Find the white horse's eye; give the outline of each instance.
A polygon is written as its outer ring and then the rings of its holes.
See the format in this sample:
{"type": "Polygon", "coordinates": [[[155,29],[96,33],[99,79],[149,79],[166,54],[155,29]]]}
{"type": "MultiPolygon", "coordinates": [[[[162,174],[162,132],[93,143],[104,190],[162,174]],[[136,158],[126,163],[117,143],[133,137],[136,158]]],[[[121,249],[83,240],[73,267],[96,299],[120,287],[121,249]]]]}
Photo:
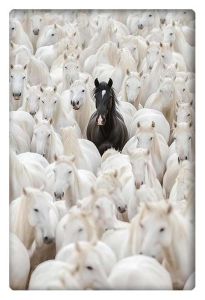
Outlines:
{"type": "Polygon", "coordinates": [[[100,206],[98,205],[95,206],[97,207],[95,208],[100,209],[100,206]]]}
{"type": "Polygon", "coordinates": [[[68,171],[69,174],[73,173],[72,172],[72,170],[68,171]]]}
{"type": "Polygon", "coordinates": [[[190,140],[193,138],[190,136],[189,139],[190,140]]]}
{"type": "Polygon", "coordinates": [[[42,102],[43,103],[44,103],[43,99],[42,102]]]}
{"type": "Polygon", "coordinates": [[[55,105],[57,102],[57,100],[55,100],[54,103],[55,105]]]}
{"type": "Polygon", "coordinates": [[[26,100],[29,101],[29,98],[27,96],[26,100]]]}
{"type": "Polygon", "coordinates": [[[22,79],[25,79],[25,76],[23,76],[22,79]]]}
{"type": "Polygon", "coordinates": [[[52,32],[51,36],[55,36],[54,32],[53,34],[52,32]]]}
{"type": "Polygon", "coordinates": [[[87,269],[91,271],[93,270],[93,267],[91,266],[86,266],[86,270],[87,269]]]}
{"type": "Polygon", "coordinates": [[[140,226],[143,230],[144,226],[142,223],[139,223],[140,226]]]}
{"type": "Polygon", "coordinates": [[[83,230],[83,228],[79,228],[78,231],[78,232],[82,232],[83,230]]]}
{"type": "Polygon", "coordinates": [[[40,97],[38,97],[38,100],[40,100],[40,97]]]}
{"type": "Polygon", "coordinates": [[[163,227],[161,228],[160,228],[159,232],[164,232],[165,230],[165,228],[163,227]]]}
{"type": "Polygon", "coordinates": [[[48,139],[51,135],[52,134],[48,134],[48,139]]]}
{"type": "Polygon", "coordinates": [[[85,92],[84,88],[82,91],[83,92],[85,92]]]}
{"type": "Polygon", "coordinates": [[[13,27],[10,29],[14,30],[16,28],[13,27]]]}
{"type": "Polygon", "coordinates": [[[34,208],[35,213],[36,212],[38,212],[40,211],[36,208],[34,208]]]}
{"type": "Polygon", "coordinates": [[[152,17],[152,14],[149,14],[149,17],[152,17]]]}
{"type": "Polygon", "coordinates": [[[12,80],[13,79],[13,75],[11,75],[12,80]]]}
{"type": "Polygon", "coordinates": [[[190,117],[191,116],[190,112],[188,115],[187,113],[187,117],[190,117]]]}
{"type": "Polygon", "coordinates": [[[150,137],[150,140],[153,140],[153,137],[150,137]]]}

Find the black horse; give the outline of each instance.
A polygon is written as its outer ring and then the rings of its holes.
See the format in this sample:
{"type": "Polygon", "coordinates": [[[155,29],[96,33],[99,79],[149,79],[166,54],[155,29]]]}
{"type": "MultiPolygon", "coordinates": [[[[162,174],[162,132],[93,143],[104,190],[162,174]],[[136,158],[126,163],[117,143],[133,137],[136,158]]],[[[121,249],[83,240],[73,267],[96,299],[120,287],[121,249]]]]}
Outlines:
{"type": "Polygon", "coordinates": [[[116,105],[118,102],[112,87],[113,82],[112,79],[109,79],[108,83],[104,82],[99,83],[98,79],[96,78],[94,83],[95,83],[94,95],[96,100],[96,111],[92,115],[88,124],[87,131],[87,138],[95,144],[99,151],[101,155],[109,148],[114,148],[117,150],[121,151],[128,139],[128,134],[127,129],[122,116],[117,110],[116,105]]]}

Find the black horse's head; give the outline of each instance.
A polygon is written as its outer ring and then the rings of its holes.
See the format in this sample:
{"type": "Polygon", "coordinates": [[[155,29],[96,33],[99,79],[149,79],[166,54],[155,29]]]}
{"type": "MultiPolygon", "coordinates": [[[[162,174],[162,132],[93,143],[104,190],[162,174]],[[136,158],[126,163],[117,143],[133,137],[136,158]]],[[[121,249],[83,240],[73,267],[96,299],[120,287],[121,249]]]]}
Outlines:
{"type": "Polygon", "coordinates": [[[109,113],[114,113],[115,109],[115,104],[116,100],[113,88],[112,87],[113,82],[112,79],[109,79],[108,83],[104,82],[99,83],[98,79],[96,78],[94,84],[95,82],[95,86],[94,95],[96,100],[96,104],[97,114],[96,122],[98,126],[104,126],[108,117],[109,113]]]}

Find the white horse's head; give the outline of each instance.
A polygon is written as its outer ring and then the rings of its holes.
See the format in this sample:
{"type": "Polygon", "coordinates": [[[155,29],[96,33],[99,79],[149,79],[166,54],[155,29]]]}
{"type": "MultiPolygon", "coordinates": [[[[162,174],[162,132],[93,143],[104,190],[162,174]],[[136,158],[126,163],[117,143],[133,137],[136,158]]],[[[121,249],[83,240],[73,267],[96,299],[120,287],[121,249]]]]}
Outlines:
{"type": "Polygon", "coordinates": [[[61,34],[60,26],[56,24],[52,25],[49,25],[43,28],[42,35],[41,35],[38,43],[37,44],[38,47],[40,47],[52,45],[58,42],[60,38],[61,34]]]}
{"type": "Polygon", "coordinates": [[[26,199],[27,203],[29,202],[28,220],[31,226],[36,228],[36,238],[40,244],[43,242],[48,244],[54,241],[55,237],[55,230],[57,223],[57,214],[56,216],[53,204],[53,199],[50,194],[44,191],[38,189],[30,188],[24,188],[23,191],[23,195],[26,199]]]}
{"type": "Polygon", "coordinates": [[[31,32],[34,34],[32,35],[38,36],[40,34],[43,24],[43,20],[42,16],[38,15],[33,15],[29,17],[30,26],[31,32]]]}
{"type": "Polygon", "coordinates": [[[25,65],[26,66],[18,65],[11,65],[10,68],[10,75],[11,91],[12,95],[15,100],[21,100],[23,95],[26,80],[27,74],[27,70],[26,72],[27,66],[25,65]]]}
{"type": "Polygon", "coordinates": [[[26,99],[27,107],[27,111],[34,117],[38,111],[39,109],[40,101],[40,97],[41,95],[39,86],[28,86],[27,89],[27,95],[26,99]]]}
{"type": "Polygon", "coordinates": [[[155,258],[161,262],[163,257],[163,249],[168,248],[172,240],[172,231],[170,222],[170,218],[172,214],[172,209],[171,205],[164,200],[154,202],[147,202],[143,203],[140,209],[139,216],[139,224],[140,230],[142,234],[142,240],[140,254],[150,256],[155,258]]]}
{"type": "Polygon", "coordinates": [[[54,116],[55,112],[57,108],[57,103],[59,100],[59,96],[56,91],[57,90],[56,87],[44,87],[46,88],[40,87],[41,95],[41,107],[43,119],[50,120],[52,120],[54,116]]]}
{"type": "Polygon", "coordinates": [[[10,22],[10,38],[11,42],[13,40],[15,41],[17,35],[20,34],[21,24],[17,19],[11,19],[10,22]]]}
{"type": "Polygon", "coordinates": [[[176,113],[177,119],[177,123],[186,122],[190,123],[190,122],[194,121],[192,119],[193,115],[193,111],[192,104],[190,103],[177,103],[177,109],[176,113]]]}
{"type": "Polygon", "coordinates": [[[155,137],[155,124],[153,121],[148,124],[143,124],[141,125],[139,121],[137,124],[137,131],[135,136],[137,140],[137,146],[138,148],[142,148],[146,149],[151,150],[152,145],[155,137]]]}
{"type": "Polygon", "coordinates": [[[148,70],[152,70],[153,67],[156,61],[158,61],[158,59],[160,55],[160,48],[159,44],[155,42],[151,42],[151,43],[147,41],[147,45],[148,45],[146,56],[147,68],[148,70]]]}
{"type": "Polygon", "coordinates": [[[76,59],[72,56],[67,56],[65,53],[64,55],[63,73],[63,76],[69,81],[70,87],[73,83],[73,82],[79,79],[79,65],[76,61],[76,59]]]}
{"type": "Polygon", "coordinates": [[[107,279],[112,267],[116,261],[116,259],[113,253],[109,247],[100,241],[96,242],[89,242],[81,241],[74,244],[71,244],[61,249],[56,256],[56,260],[64,261],[70,265],[73,269],[73,276],[77,278],[80,284],[81,288],[86,289],[103,289],[108,288],[109,284],[107,279]],[[107,265],[109,260],[109,266],[107,265]]]}
{"type": "Polygon", "coordinates": [[[161,78],[160,80],[159,93],[160,93],[167,99],[173,98],[175,90],[175,86],[174,81],[172,78],[166,77],[165,78],[161,78]]]}
{"type": "Polygon", "coordinates": [[[182,102],[186,103],[191,101],[191,97],[192,98],[190,93],[187,87],[188,75],[186,78],[178,77],[176,77],[175,82],[175,86],[179,94],[180,100],[179,98],[178,102],[182,102]]]}
{"type": "Polygon", "coordinates": [[[54,187],[54,195],[57,200],[59,199],[63,199],[64,196],[66,191],[67,190],[72,186],[74,185],[75,176],[74,173],[74,166],[73,162],[75,158],[73,157],[65,157],[63,156],[59,158],[56,158],[55,166],[53,171],[55,176],[54,175],[55,180],[54,187]]]}
{"type": "Polygon", "coordinates": [[[187,160],[191,160],[192,147],[193,131],[192,123],[182,122],[184,123],[174,123],[174,130],[173,135],[175,142],[175,148],[178,156],[178,160],[180,161],[187,160]]]}
{"type": "Polygon", "coordinates": [[[176,38],[175,33],[175,29],[173,25],[171,24],[168,25],[163,28],[164,40],[164,42],[170,44],[174,44],[176,38]]]}
{"type": "Polygon", "coordinates": [[[85,81],[81,80],[77,80],[71,85],[70,92],[70,102],[74,110],[78,110],[85,104],[87,96],[87,85],[86,87],[87,80],[85,81]]]}
{"type": "Polygon", "coordinates": [[[151,163],[150,152],[148,149],[138,148],[131,151],[132,152],[128,151],[130,158],[132,166],[135,179],[135,184],[137,189],[139,189],[142,185],[147,184],[152,186],[153,184],[153,178],[156,178],[156,174],[154,169],[151,163]]]}
{"type": "Polygon", "coordinates": [[[139,15],[138,24],[138,28],[139,30],[143,30],[143,29],[151,27],[151,28],[155,27],[155,23],[156,13],[154,12],[147,11],[145,12],[140,16],[139,15]]]}
{"type": "Polygon", "coordinates": [[[118,170],[108,171],[104,173],[97,179],[96,186],[98,188],[107,190],[107,191],[109,194],[110,200],[111,198],[114,204],[115,204],[116,210],[120,213],[125,213],[127,210],[127,204],[122,194],[122,189],[123,187],[119,179],[121,172],[122,174],[124,169],[122,167],[122,170],[118,170]]]}
{"type": "Polygon", "coordinates": [[[78,241],[91,241],[98,238],[97,237],[96,226],[94,220],[94,219],[91,213],[84,212],[79,209],[75,207],[72,207],[66,216],[66,221],[64,224],[64,246],[78,241]]]}
{"type": "Polygon", "coordinates": [[[40,154],[46,158],[48,159],[48,151],[51,145],[51,141],[52,129],[50,121],[43,120],[38,122],[37,123],[35,126],[33,131],[33,135],[31,145],[33,145],[35,149],[35,152],[40,154]]]}
{"type": "Polygon", "coordinates": [[[140,78],[138,74],[134,72],[129,72],[129,70],[127,70],[127,76],[125,78],[125,91],[127,98],[128,102],[131,102],[129,103],[134,104],[139,94],[141,86],[141,82],[140,78]]]}

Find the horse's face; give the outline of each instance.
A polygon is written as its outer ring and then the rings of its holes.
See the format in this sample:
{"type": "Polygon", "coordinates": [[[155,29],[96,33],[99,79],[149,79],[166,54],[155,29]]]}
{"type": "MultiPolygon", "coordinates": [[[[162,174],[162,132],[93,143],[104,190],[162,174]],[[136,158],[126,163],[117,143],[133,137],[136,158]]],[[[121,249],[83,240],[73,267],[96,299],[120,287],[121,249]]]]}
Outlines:
{"type": "Polygon", "coordinates": [[[11,20],[10,23],[10,39],[13,40],[14,40],[18,30],[18,25],[16,21],[17,20],[11,20]]]}
{"type": "Polygon", "coordinates": [[[102,126],[105,125],[107,117],[109,112],[112,108],[112,93],[111,89],[107,84],[103,84],[103,85],[99,87],[97,91],[95,93],[96,103],[97,115],[96,122],[98,126],[102,126]]]}
{"type": "Polygon", "coordinates": [[[56,92],[56,87],[48,87],[44,88],[40,88],[41,92],[41,107],[43,118],[43,119],[50,120],[50,121],[53,119],[55,112],[57,108],[57,103],[59,100],[59,98],[56,92]]]}
{"type": "Polygon", "coordinates": [[[177,108],[176,117],[177,115],[177,121],[178,123],[183,122],[185,122],[190,123],[192,120],[192,107],[190,103],[178,103],[177,108]]]}
{"type": "Polygon", "coordinates": [[[163,200],[164,203],[160,202],[146,203],[139,219],[139,224],[142,235],[142,242],[140,252],[140,254],[150,256],[155,258],[161,262],[163,257],[163,249],[168,247],[171,243],[172,234],[171,231],[169,219],[170,219],[171,209],[169,205],[163,200]]]}
{"type": "Polygon", "coordinates": [[[111,196],[110,199],[105,196],[99,196],[95,201],[93,212],[94,217],[100,225],[103,230],[110,229],[114,227],[114,226],[115,206],[111,200],[111,196]]]}
{"type": "Polygon", "coordinates": [[[170,25],[166,25],[168,26],[164,27],[163,31],[164,37],[164,41],[165,43],[169,43],[170,45],[170,43],[174,44],[176,36],[175,38],[175,31],[174,26],[170,25]]]}
{"type": "Polygon", "coordinates": [[[20,65],[11,65],[10,74],[11,91],[12,95],[15,100],[19,100],[23,98],[22,97],[26,80],[27,73],[26,70],[26,64],[24,67],[20,65]]]}
{"type": "Polygon", "coordinates": [[[135,104],[134,103],[139,94],[141,86],[141,83],[139,78],[135,76],[129,76],[126,81],[126,86],[125,86],[128,103],[129,101],[131,104],[135,104]]]}
{"type": "Polygon", "coordinates": [[[85,104],[87,95],[87,88],[85,83],[81,82],[79,82],[79,84],[74,83],[71,87],[70,90],[70,102],[74,110],[78,110],[85,104]]]}
{"type": "Polygon", "coordinates": [[[140,18],[139,16],[138,23],[138,29],[141,30],[142,30],[147,27],[151,27],[154,26],[155,18],[154,19],[154,14],[151,12],[145,12],[145,14],[144,12],[140,18]]]}
{"type": "Polygon", "coordinates": [[[74,81],[79,79],[79,66],[76,62],[67,60],[67,61],[64,62],[63,71],[65,77],[69,77],[67,78],[70,79],[70,84],[71,86],[74,81]]]}
{"type": "Polygon", "coordinates": [[[171,61],[172,55],[172,51],[171,47],[169,43],[162,43],[161,46],[161,56],[164,63],[169,63],[171,61]]]}
{"type": "Polygon", "coordinates": [[[37,15],[34,15],[30,17],[30,19],[31,31],[33,35],[38,36],[40,33],[41,27],[42,29],[43,20],[41,16],[37,15]]]}
{"type": "Polygon", "coordinates": [[[150,127],[141,128],[137,131],[136,136],[137,142],[137,146],[138,148],[142,148],[146,149],[151,150],[151,149],[155,136],[154,130],[152,126],[148,126],[150,127]]]}
{"type": "Polygon", "coordinates": [[[164,78],[161,82],[160,84],[159,91],[166,99],[172,98],[174,94],[175,88],[174,81],[170,78],[164,78]]]}
{"type": "Polygon", "coordinates": [[[152,70],[153,67],[155,62],[159,60],[158,59],[160,55],[160,49],[159,45],[158,45],[154,43],[152,45],[151,43],[147,50],[146,58],[147,66],[148,70],[152,70]]]}
{"type": "Polygon", "coordinates": [[[55,164],[54,173],[55,177],[54,190],[54,195],[56,199],[56,200],[63,199],[64,196],[67,189],[69,189],[73,184],[74,178],[73,169],[72,165],[65,162],[58,162],[55,164]]]}
{"type": "Polygon", "coordinates": [[[138,148],[133,151],[135,152],[130,153],[131,164],[132,164],[135,181],[136,188],[138,189],[144,184],[146,184],[146,180],[145,175],[148,164],[149,155],[149,151],[148,149],[138,148]]]}
{"type": "Polygon", "coordinates": [[[191,152],[192,147],[191,146],[193,135],[192,131],[192,127],[191,123],[177,123],[174,131],[175,147],[178,157],[179,161],[188,160],[190,160],[191,152]]]}
{"type": "Polygon", "coordinates": [[[35,227],[37,232],[38,238],[39,239],[45,243],[48,244],[54,241],[55,237],[55,231],[56,219],[53,224],[52,221],[54,215],[53,206],[53,199],[47,192],[43,192],[39,190],[34,194],[28,196],[32,199],[30,199],[32,202],[28,216],[29,222],[31,226],[35,227]]]}
{"type": "Polygon", "coordinates": [[[47,158],[49,148],[50,148],[51,139],[51,135],[52,131],[51,130],[50,123],[48,122],[43,122],[42,124],[38,125],[34,128],[33,139],[32,137],[32,141],[33,143],[35,139],[36,151],[36,152],[47,158]]]}
{"type": "Polygon", "coordinates": [[[34,87],[29,87],[27,93],[27,99],[26,97],[27,102],[28,112],[34,117],[38,111],[39,110],[40,98],[40,91],[38,87],[32,86],[34,87]]]}
{"type": "Polygon", "coordinates": [[[59,37],[59,29],[58,29],[56,24],[53,25],[48,27],[48,29],[45,34],[44,37],[44,38],[43,42],[41,46],[52,45],[56,43],[57,41],[58,43],[59,37]]]}
{"type": "Polygon", "coordinates": [[[88,241],[91,239],[93,230],[95,230],[93,226],[95,224],[91,221],[90,220],[90,216],[86,215],[85,213],[79,212],[75,213],[75,212],[70,211],[67,216],[67,221],[64,227],[65,231],[64,233],[65,239],[65,243],[66,245],[72,243],[74,243],[78,241],[88,241]]]}

